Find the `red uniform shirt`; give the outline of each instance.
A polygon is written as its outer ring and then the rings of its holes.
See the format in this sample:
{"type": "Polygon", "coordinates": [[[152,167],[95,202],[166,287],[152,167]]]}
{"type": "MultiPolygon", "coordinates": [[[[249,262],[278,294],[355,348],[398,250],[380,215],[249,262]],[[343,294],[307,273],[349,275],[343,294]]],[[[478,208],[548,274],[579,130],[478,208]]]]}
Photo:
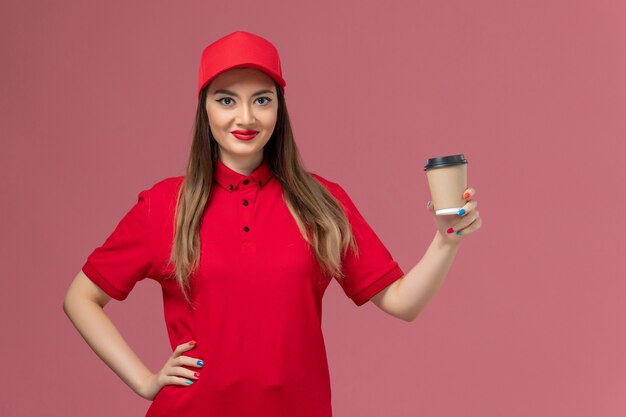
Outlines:
{"type": "MultiPolygon", "coordinates": [[[[196,302],[196,311],[188,306],[174,279],[163,279],[173,271],[166,267],[172,243],[176,194],[184,177],[168,178],[139,193],[138,201],[122,219],[105,242],[91,253],[83,267],[83,272],[113,298],[124,301],[138,280],[149,277],[162,285],[165,320],[172,349],[192,339],[197,341],[197,347],[183,354],[205,360],[202,368],[187,367],[201,373],[191,386],[166,385],[155,396],[146,417],[184,416],[255,417],[331,417],[331,391],[326,353],[321,327],[323,295],[331,279],[323,276],[312,251],[308,247],[282,198],[282,187],[265,160],[250,176],[237,173],[219,161],[209,201],[201,226],[201,260],[199,270],[193,277],[190,296],[196,302]]],[[[404,274],[398,264],[362,216],[341,186],[312,173],[313,177],[330,191],[344,207],[360,249],[359,259],[349,250],[343,259],[346,282],[339,281],[345,293],[358,307],[404,274]]]]}

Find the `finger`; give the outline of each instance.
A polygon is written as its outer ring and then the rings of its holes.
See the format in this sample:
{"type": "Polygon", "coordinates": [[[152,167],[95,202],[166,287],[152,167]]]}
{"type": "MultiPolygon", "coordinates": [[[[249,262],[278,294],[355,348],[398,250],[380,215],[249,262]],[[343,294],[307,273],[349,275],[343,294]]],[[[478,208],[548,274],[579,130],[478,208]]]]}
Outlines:
{"type": "Polygon", "coordinates": [[[174,359],[173,365],[182,365],[196,367],[203,367],[204,365],[204,361],[200,359],[195,358],[183,355],[182,355],[174,359]]]}
{"type": "Polygon", "coordinates": [[[463,198],[468,200],[475,196],[475,190],[473,187],[469,187],[464,191],[463,196],[463,198]]]}
{"type": "Polygon", "coordinates": [[[196,344],[196,340],[192,340],[188,342],[178,345],[174,351],[172,356],[175,357],[180,355],[184,352],[190,350],[194,348],[196,344]]]}
{"type": "Polygon", "coordinates": [[[169,385],[175,385],[188,386],[193,384],[193,381],[189,379],[175,376],[168,376],[164,379],[166,379],[166,384],[169,385]]]}
{"type": "Polygon", "coordinates": [[[457,224],[453,226],[453,228],[455,232],[462,231],[471,225],[475,220],[479,218],[479,211],[477,210],[457,222],[457,224]]]}
{"type": "Polygon", "coordinates": [[[455,230],[457,235],[466,235],[471,233],[475,231],[481,227],[482,225],[482,218],[478,217],[473,221],[473,222],[466,227],[459,230],[455,230]]]}
{"type": "Polygon", "coordinates": [[[178,376],[184,378],[197,380],[201,373],[195,370],[190,370],[186,368],[178,366],[175,366],[170,368],[169,374],[174,376],[178,376]]]}
{"type": "Polygon", "coordinates": [[[476,200],[470,200],[457,212],[457,216],[460,217],[466,215],[472,211],[476,208],[478,204],[476,200]]]}

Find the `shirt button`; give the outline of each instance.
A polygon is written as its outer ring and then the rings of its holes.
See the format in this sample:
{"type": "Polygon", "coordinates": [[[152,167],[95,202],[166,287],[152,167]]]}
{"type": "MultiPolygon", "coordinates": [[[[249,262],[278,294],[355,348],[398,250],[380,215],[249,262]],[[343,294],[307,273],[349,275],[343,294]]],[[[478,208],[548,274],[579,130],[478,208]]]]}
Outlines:
{"type": "Polygon", "coordinates": [[[248,178],[247,180],[246,178],[243,182],[243,184],[247,185],[249,182],[248,178]]]}
{"type": "Polygon", "coordinates": [[[244,200],[243,203],[244,206],[248,206],[248,201],[246,200],[244,200]]]}
{"type": "Polygon", "coordinates": [[[249,231],[249,227],[245,226],[243,227],[245,228],[243,228],[245,232],[248,232],[249,231]]]}
{"type": "Polygon", "coordinates": [[[233,190],[233,188],[234,188],[232,184],[230,184],[228,188],[230,189],[228,190],[233,190]]]}

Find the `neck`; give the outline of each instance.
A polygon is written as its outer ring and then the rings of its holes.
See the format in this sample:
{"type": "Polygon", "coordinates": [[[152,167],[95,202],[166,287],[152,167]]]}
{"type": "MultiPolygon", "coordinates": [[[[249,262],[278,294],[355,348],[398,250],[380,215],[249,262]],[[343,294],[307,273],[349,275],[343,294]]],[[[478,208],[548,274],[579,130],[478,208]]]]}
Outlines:
{"type": "Polygon", "coordinates": [[[250,157],[237,157],[227,156],[229,157],[220,156],[220,159],[224,165],[236,172],[237,172],[243,175],[250,175],[263,161],[263,153],[250,157]]]}

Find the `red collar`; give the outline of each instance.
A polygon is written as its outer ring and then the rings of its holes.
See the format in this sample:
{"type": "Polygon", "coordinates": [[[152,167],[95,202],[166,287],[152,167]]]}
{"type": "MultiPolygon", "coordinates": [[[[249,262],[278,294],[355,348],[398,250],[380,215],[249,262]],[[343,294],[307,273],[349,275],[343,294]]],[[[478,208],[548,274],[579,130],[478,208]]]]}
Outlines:
{"type": "Polygon", "coordinates": [[[269,164],[265,158],[262,162],[250,175],[245,175],[237,172],[228,167],[220,160],[218,160],[214,174],[214,180],[224,188],[229,191],[232,191],[238,189],[239,183],[246,180],[251,181],[256,181],[259,187],[263,187],[271,178],[273,174],[269,164]]]}

